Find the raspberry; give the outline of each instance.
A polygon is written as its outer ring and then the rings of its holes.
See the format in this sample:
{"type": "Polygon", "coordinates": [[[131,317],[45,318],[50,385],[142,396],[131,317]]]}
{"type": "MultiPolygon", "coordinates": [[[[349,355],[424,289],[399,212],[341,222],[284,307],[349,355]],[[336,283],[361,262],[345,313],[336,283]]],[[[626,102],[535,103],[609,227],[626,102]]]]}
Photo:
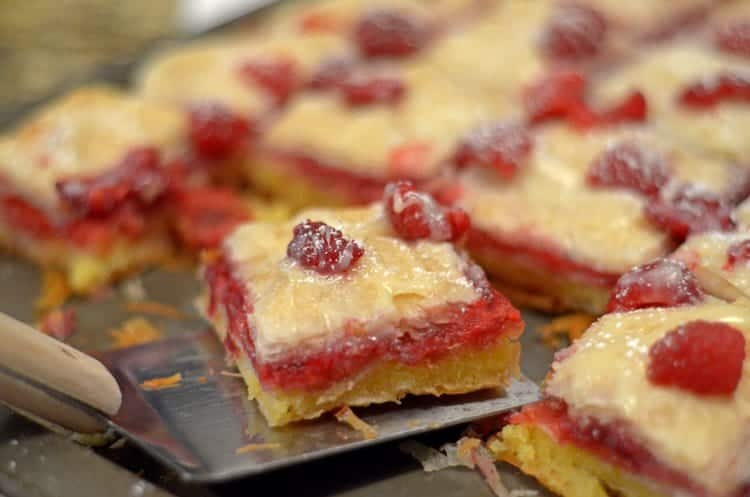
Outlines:
{"type": "Polygon", "coordinates": [[[750,103],[750,78],[746,75],[739,75],[731,73],[722,73],[688,85],[679,95],[678,100],[683,106],[698,110],[711,108],[725,101],[743,102],[750,103]]]}
{"type": "Polygon", "coordinates": [[[747,263],[750,259],[750,239],[746,239],[735,243],[730,246],[727,251],[727,261],[724,266],[724,269],[731,270],[735,267],[737,263],[747,263]]]}
{"type": "Polygon", "coordinates": [[[725,52],[746,57],[750,57],[750,20],[739,20],[720,27],[716,30],[715,36],[715,40],[718,47],[725,52]]]}
{"type": "Polygon", "coordinates": [[[538,123],[557,118],[565,118],[573,107],[582,104],[588,80],[581,74],[573,71],[562,71],[551,74],[536,83],[524,89],[523,96],[524,107],[531,123],[538,123]]]}
{"type": "Polygon", "coordinates": [[[116,167],[99,175],[87,178],[73,178],[61,180],[55,184],[59,196],[68,206],[83,215],[102,216],[109,214],[126,201],[133,201],[145,205],[151,204],[161,197],[168,186],[160,162],[158,151],[152,147],[131,149],[116,167]]]}
{"type": "Polygon", "coordinates": [[[613,288],[608,305],[608,312],[620,312],[653,307],[670,307],[696,303],[703,300],[704,295],[697,279],[683,262],[670,259],[660,259],[637,267],[622,275],[613,288]]]}
{"type": "Polygon", "coordinates": [[[240,68],[240,74],[250,82],[268,91],[275,99],[277,103],[282,104],[287,101],[296,90],[298,86],[297,64],[292,60],[288,59],[278,59],[276,60],[255,60],[244,63],[240,68]]]}
{"type": "Polygon", "coordinates": [[[587,175],[588,184],[595,187],[610,187],[628,189],[649,196],[656,196],[669,179],[669,174],[664,157],[660,154],[634,141],[624,141],[609,147],[592,162],[587,175]]]}
{"type": "Polygon", "coordinates": [[[606,18],[599,11],[585,5],[569,4],[558,7],[552,17],[548,22],[542,35],[541,50],[548,57],[556,59],[579,60],[592,57],[600,53],[607,34],[608,24],[606,18]]]}
{"type": "Polygon", "coordinates": [[[190,110],[189,133],[191,144],[197,155],[203,159],[214,160],[226,159],[241,148],[248,138],[252,128],[251,124],[247,119],[234,114],[221,104],[204,104],[190,110]]]}
{"type": "Polygon", "coordinates": [[[725,323],[696,320],[684,324],[670,331],[650,347],[647,374],[649,381],[655,385],[678,388],[701,396],[728,396],[733,394],[740,382],[746,353],[745,348],[745,337],[739,330],[725,323]]]}
{"type": "Polygon", "coordinates": [[[454,241],[461,237],[470,227],[470,220],[465,211],[456,207],[444,207],[440,205],[428,194],[418,191],[410,181],[398,181],[388,184],[385,189],[384,200],[385,212],[394,230],[402,239],[409,240],[428,239],[434,241],[454,241]]]}
{"type": "Polygon", "coordinates": [[[580,129],[587,129],[600,126],[614,125],[631,122],[644,122],[647,116],[647,103],[645,97],[641,92],[636,90],[632,92],[623,99],[623,101],[604,111],[594,111],[585,104],[578,105],[573,107],[568,115],[568,119],[572,125],[580,129]]]}
{"type": "Polygon", "coordinates": [[[529,130],[524,126],[516,123],[500,122],[484,124],[472,131],[470,135],[460,143],[454,157],[454,161],[459,167],[476,166],[491,168],[504,179],[511,179],[527,161],[533,149],[533,141],[529,130]]]}
{"type": "Polygon", "coordinates": [[[292,240],[287,247],[287,255],[305,268],[313,270],[323,275],[340,274],[344,273],[351,269],[364,254],[364,249],[357,241],[345,239],[342,232],[322,222],[315,222],[307,220],[294,227],[292,240]]]}
{"type": "Polygon", "coordinates": [[[188,246],[195,248],[215,248],[238,225],[250,218],[248,206],[235,194],[229,190],[207,187],[185,189],[179,193],[176,199],[175,226],[176,231],[182,242],[188,246]]]}
{"type": "Polygon", "coordinates": [[[351,106],[356,107],[381,103],[388,104],[394,104],[401,100],[405,93],[406,89],[402,82],[398,79],[390,77],[375,77],[367,79],[350,78],[339,84],[339,89],[346,103],[351,106]]]}
{"type": "Polygon", "coordinates": [[[712,192],[690,184],[679,187],[669,198],[662,197],[651,202],[645,207],[645,215],[653,223],[668,233],[676,240],[684,240],[688,235],[712,230],[725,231],[734,229],[736,225],[732,217],[732,206],[727,200],[712,192]]]}
{"type": "Polygon", "coordinates": [[[310,88],[316,90],[326,90],[336,88],[348,80],[352,70],[352,66],[351,62],[344,60],[337,59],[323,62],[313,74],[307,85],[310,88]]]}
{"type": "Polygon", "coordinates": [[[362,54],[367,57],[402,57],[410,55],[419,50],[427,40],[427,33],[424,25],[419,20],[399,12],[386,10],[369,12],[361,18],[354,28],[354,40],[362,54]]]}

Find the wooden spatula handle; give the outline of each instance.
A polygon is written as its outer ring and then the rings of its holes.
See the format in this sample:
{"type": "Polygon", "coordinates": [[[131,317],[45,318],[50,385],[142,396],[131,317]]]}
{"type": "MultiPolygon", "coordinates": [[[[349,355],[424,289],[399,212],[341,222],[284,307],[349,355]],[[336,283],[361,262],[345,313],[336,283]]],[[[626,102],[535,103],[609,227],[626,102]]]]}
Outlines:
{"type": "Polygon", "coordinates": [[[75,409],[64,408],[64,397],[71,398],[106,415],[114,415],[119,410],[122,398],[117,382],[107,369],[97,360],[63,343],[56,340],[5,314],[0,313],[0,366],[6,370],[31,381],[24,382],[5,374],[0,380],[0,400],[46,420],[76,431],[90,431],[95,428],[90,412],[79,410],[80,416],[76,418],[75,409]],[[59,393],[62,397],[51,396],[46,390],[59,393]],[[45,386],[45,390],[34,388],[34,384],[45,386]]]}

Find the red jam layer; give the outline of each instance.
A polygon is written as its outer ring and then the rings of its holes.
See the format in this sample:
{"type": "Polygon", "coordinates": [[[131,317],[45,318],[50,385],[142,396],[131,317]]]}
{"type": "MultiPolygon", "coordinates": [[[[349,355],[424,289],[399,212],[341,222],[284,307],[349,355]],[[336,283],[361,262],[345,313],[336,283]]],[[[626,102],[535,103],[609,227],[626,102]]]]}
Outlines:
{"type": "Polygon", "coordinates": [[[518,264],[541,270],[589,285],[602,288],[611,288],[618,280],[620,274],[600,271],[579,262],[573,261],[558,248],[551,243],[547,243],[545,247],[539,247],[540,243],[530,238],[518,237],[512,240],[491,234],[473,227],[469,230],[467,245],[471,252],[478,253],[499,261],[506,257],[518,264]]]}
{"type": "Polygon", "coordinates": [[[520,425],[527,424],[541,427],[560,444],[570,444],[592,453],[607,462],[636,475],[644,477],[668,486],[683,489],[698,497],[708,497],[706,490],[690,480],[688,476],[665,465],[656,459],[654,455],[633,436],[628,425],[623,422],[615,422],[605,423],[590,417],[574,418],[569,414],[567,405],[563,400],[548,398],[537,403],[524,407],[523,410],[510,416],[509,424],[520,425]]]}
{"type": "Polygon", "coordinates": [[[483,296],[471,304],[449,304],[429,310],[424,318],[400,321],[394,325],[402,333],[377,335],[365,330],[366,323],[351,322],[346,325],[341,337],[319,349],[311,350],[301,347],[293,348],[281,358],[266,362],[258,357],[255,351],[253,336],[247,317],[253,310],[251,299],[242,284],[233,277],[231,266],[225,258],[221,257],[206,267],[204,275],[209,288],[208,314],[213,316],[222,309],[226,313],[228,332],[225,343],[232,356],[244,354],[252,361],[255,372],[264,388],[308,392],[323,390],[339,381],[350,379],[376,361],[393,361],[411,365],[424,364],[439,360],[459,348],[481,348],[493,344],[501,337],[515,335],[522,327],[521,314],[501,294],[480,282],[476,283],[483,289],[483,296]]]}
{"type": "MultiPolygon", "coordinates": [[[[382,199],[384,189],[389,179],[362,176],[348,171],[336,166],[300,153],[288,152],[275,150],[267,152],[267,156],[278,166],[286,169],[285,174],[298,178],[302,178],[314,188],[330,194],[336,200],[362,205],[382,199]]],[[[418,184],[419,179],[412,179],[418,184]]]]}

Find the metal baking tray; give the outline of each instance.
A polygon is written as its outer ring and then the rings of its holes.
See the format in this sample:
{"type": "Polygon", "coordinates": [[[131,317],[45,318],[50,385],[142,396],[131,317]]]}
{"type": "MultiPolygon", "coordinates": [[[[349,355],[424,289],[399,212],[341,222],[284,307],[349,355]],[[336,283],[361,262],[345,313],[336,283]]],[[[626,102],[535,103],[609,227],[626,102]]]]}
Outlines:
{"type": "MultiPolygon", "coordinates": [[[[85,447],[42,429],[0,406],[0,497],[43,497],[74,496],[78,497],[125,496],[227,497],[245,495],[252,491],[254,495],[365,497],[382,496],[437,497],[457,495],[492,496],[491,492],[478,474],[470,470],[454,468],[427,474],[414,459],[402,453],[395,442],[220,485],[209,486],[183,483],[173,473],[133,446],[94,449],[85,447]]],[[[123,289],[134,281],[145,290],[148,299],[170,305],[185,314],[184,320],[143,315],[167,336],[203,329],[205,325],[194,310],[193,302],[200,286],[193,272],[158,269],[136,276],[95,299],[74,301],[67,306],[77,310],[78,330],[67,342],[89,352],[108,350],[115,345],[111,331],[128,319],[139,315],[128,311],[123,289]]],[[[14,257],[0,254],[0,310],[29,323],[35,323],[34,302],[40,291],[40,274],[36,268],[14,257]]],[[[20,108],[0,110],[0,129],[8,126],[34,107],[74,86],[92,82],[105,82],[125,86],[143,56],[103,67],[66,84],[48,98],[20,108]]],[[[524,310],[527,330],[523,338],[522,370],[531,380],[542,381],[552,359],[553,350],[539,342],[535,329],[549,321],[549,316],[524,310]]],[[[508,465],[499,464],[501,476],[506,488],[538,491],[540,496],[548,495],[540,486],[508,465]]],[[[453,428],[420,436],[419,441],[435,447],[460,437],[461,428],[453,428]]],[[[203,33],[212,33],[245,22],[254,22],[267,6],[203,33]]],[[[175,43],[181,40],[169,39],[161,43],[175,43]]]]}

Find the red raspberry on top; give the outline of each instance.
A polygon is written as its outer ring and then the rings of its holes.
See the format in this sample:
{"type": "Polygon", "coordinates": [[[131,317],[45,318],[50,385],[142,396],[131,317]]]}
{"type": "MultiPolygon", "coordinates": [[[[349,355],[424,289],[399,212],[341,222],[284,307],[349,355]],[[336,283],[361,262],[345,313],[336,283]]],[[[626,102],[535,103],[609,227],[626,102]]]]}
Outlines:
{"type": "Polygon", "coordinates": [[[718,28],[715,33],[715,40],[718,47],[725,52],[746,57],[750,57],[750,20],[746,19],[743,19],[728,23],[718,28]]]}
{"type": "Polygon", "coordinates": [[[589,6],[577,4],[567,4],[558,7],[548,22],[542,34],[541,41],[541,50],[548,57],[555,59],[580,60],[595,56],[600,53],[604,44],[608,28],[607,20],[601,12],[589,6]]]}
{"type": "Polygon", "coordinates": [[[609,147],[592,162],[586,178],[589,185],[597,187],[609,187],[626,189],[649,196],[657,196],[661,189],[669,181],[669,172],[663,155],[635,141],[623,141],[609,147]]]}
{"type": "Polygon", "coordinates": [[[729,246],[727,250],[727,260],[724,266],[724,269],[731,270],[739,263],[747,263],[750,259],[750,239],[746,239],[735,243],[729,246]]]}
{"type": "Polygon", "coordinates": [[[410,55],[416,52],[424,45],[428,38],[426,28],[420,20],[402,12],[387,10],[379,10],[365,14],[358,22],[354,28],[353,37],[361,53],[367,57],[402,57],[410,55]]]}
{"type": "Polygon", "coordinates": [[[694,185],[687,184],[679,188],[666,198],[662,197],[651,202],[645,207],[645,215],[649,220],[668,233],[676,240],[684,240],[688,235],[712,230],[727,231],[735,228],[736,224],[732,217],[732,205],[724,198],[712,192],[694,185]]]}
{"type": "Polygon", "coordinates": [[[243,117],[235,114],[221,104],[210,103],[197,106],[191,109],[189,117],[189,137],[193,149],[200,158],[211,160],[218,160],[225,159],[241,149],[250,136],[252,128],[251,122],[243,117]]]}
{"type": "Polygon", "coordinates": [[[458,167],[477,166],[493,169],[497,174],[506,179],[510,179],[515,176],[528,159],[533,149],[533,141],[530,131],[521,124],[509,122],[495,122],[485,124],[473,130],[459,145],[454,156],[454,161],[458,167]]]}
{"type": "Polygon", "coordinates": [[[386,186],[384,196],[384,208],[387,216],[396,233],[405,240],[412,240],[427,239],[438,242],[447,241],[454,241],[460,238],[470,227],[470,220],[465,211],[456,207],[444,207],[439,204],[428,194],[418,191],[410,181],[397,181],[386,186]]]}
{"type": "Polygon", "coordinates": [[[653,262],[639,266],[622,275],[614,286],[607,308],[608,312],[621,312],[654,307],[670,307],[697,303],[703,300],[704,294],[696,277],[683,262],[670,259],[660,259],[653,262]]]}
{"type": "Polygon", "coordinates": [[[733,394],[741,380],[746,351],[745,337],[739,330],[725,323],[697,320],[681,325],[668,333],[650,347],[647,375],[650,382],[658,386],[675,387],[701,396],[728,396],[733,394]]]}
{"type": "Polygon", "coordinates": [[[279,59],[273,60],[259,59],[249,61],[243,64],[240,68],[240,74],[250,82],[268,91],[275,99],[277,103],[282,104],[288,100],[297,89],[299,85],[299,81],[297,65],[292,59],[279,59]]]}
{"type": "Polygon", "coordinates": [[[343,274],[350,270],[364,254],[364,249],[356,240],[349,240],[344,237],[341,231],[323,222],[306,220],[294,227],[293,238],[287,248],[287,256],[305,268],[313,270],[323,275],[343,274]]]}

